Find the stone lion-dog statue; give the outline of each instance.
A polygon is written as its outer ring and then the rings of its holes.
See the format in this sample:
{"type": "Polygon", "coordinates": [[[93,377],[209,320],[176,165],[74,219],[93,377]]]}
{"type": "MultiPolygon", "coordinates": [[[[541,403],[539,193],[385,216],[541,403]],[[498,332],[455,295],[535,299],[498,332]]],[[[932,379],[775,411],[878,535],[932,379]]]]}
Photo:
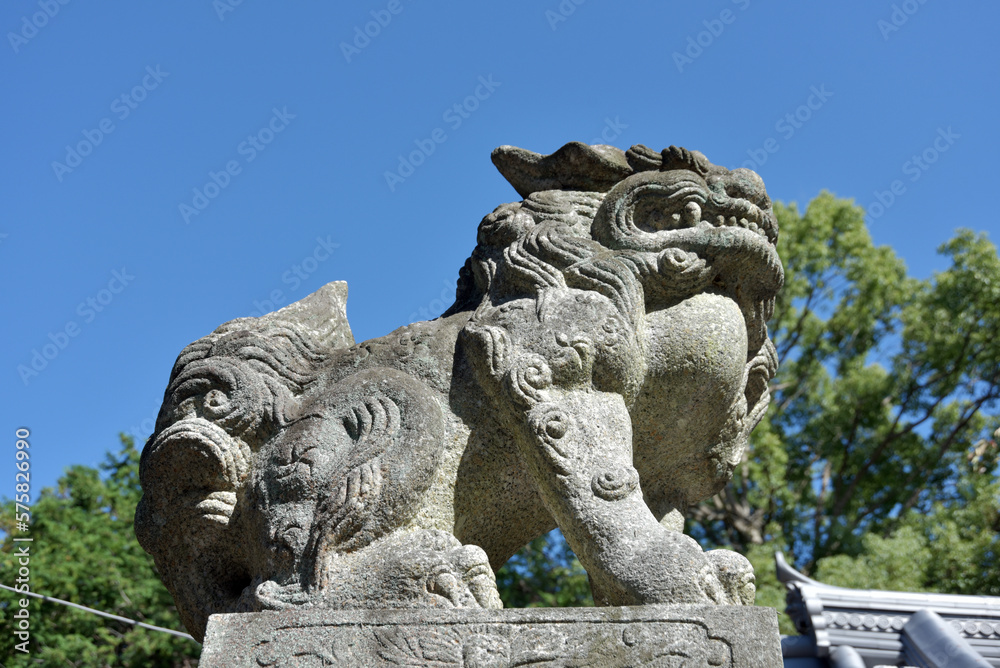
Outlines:
{"type": "Polygon", "coordinates": [[[460,272],[455,303],[441,316],[356,345],[346,319],[346,283],[334,283],[272,314],[230,321],[182,350],[172,371],[155,429],[140,460],[143,495],[135,517],[136,536],[153,558],[189,630],[200,640],[213,613],[284,609],[296,606],[328,608],[501,607],[493,572],[530,540],[558,526],[587,571],[598,606],[660,603],[750,605],[755,593],[753,569],[744,557],[726,550],[705,551],[682,531],[685,509],[726,485],[769,401],[768,384],[778,361],[765,326],[784,276],[776,250],[777,224],[761,178],[751,170],[714,166],[701,153],[673,147],[657,152],[639,144],[628,150],[573,142],[546,156],[505,145],[493,151],[493,162],[524,200],[499,206],[479,224],[476,247],[460,272]]]}

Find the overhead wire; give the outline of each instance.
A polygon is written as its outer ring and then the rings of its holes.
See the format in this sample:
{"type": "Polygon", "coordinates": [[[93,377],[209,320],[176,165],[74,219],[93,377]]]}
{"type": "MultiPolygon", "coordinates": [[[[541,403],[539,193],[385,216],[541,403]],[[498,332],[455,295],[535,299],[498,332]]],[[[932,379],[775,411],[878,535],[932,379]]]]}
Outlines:
{"type": "Polygon", "coordinates": [[[81,610],[107,618],[150,630],[162,632],[191,640],[197,642],[190,634],[148,624],[91,608],[85,606],[60,599],[32,592],[25,592],[0,583],[0,588],[20,594],[42,599],[44,601],[53,602],[81,610]]]}

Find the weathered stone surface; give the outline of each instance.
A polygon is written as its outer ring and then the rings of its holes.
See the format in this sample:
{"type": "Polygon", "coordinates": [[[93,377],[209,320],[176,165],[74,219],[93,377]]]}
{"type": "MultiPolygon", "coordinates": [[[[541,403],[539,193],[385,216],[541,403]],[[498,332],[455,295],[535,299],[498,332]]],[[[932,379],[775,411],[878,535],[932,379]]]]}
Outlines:
{"type": "Polygon", "coordinates": [[[777,226],[763,184],[753,171],[718,168],[697,152],[572,144],[548,157],[505,147],[494,158],[525,200],[500,206],[479,224],[478,244],[460,274],[455,304],[440,318],[403,327],[386,336],[355,345],[345,315],[346,285],[335,283],[273,314],[231,321],[183,350],[174,367],[153,437],[143,452],[141,473],[144,495],[136,514],[136,536],[152,555],[190,633],[201,638],[211,614],[314,607],[335,610],[375,608],[499,608],[492,572],[531,539],[558,525],[587,570],[598,604],[752,604],[755,578],[748,562],[736,553],[704,551],[680,531],[687,506],[722,489],[740,461],[750,432],[764,414],[777,359],[765,326],[783,277],[776,250],[777,226]]]}
{"type": "Polygon", "coordinates": [[[501,610],[382,610],[332,611],[302,610],[212,616],[199,666],[203,668],[273,668],[319,666],[405,666],[487,668],[526,666],[541,668],[633,668],[641,666],[664,668],[776,668],[782,665],[775,610],[766,608],[721,606],[677,606],[656,605],[638,607],[501,610]]]}

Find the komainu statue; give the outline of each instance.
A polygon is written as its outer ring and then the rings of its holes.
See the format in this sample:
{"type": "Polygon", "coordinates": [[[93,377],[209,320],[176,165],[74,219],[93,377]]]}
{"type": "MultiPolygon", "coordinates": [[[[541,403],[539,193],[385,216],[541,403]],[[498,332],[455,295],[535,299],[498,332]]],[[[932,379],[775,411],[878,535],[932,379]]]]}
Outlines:
{"type": "Polygon", "coordinates": [[[558,526],[586,569],[598,604],[699,603],[750,605],[755,595],[753,569],[742,556],[723,550],[706,552],[681,531],[686,507],[721,490],[742,458],[749,434],[766,410],[777,358],[765,326],[784,276],[776,250],[777,224],[762,181],[752,170],[719,168],[694,150],[569,144],[547,157],[505,145],[493,152],[493,162],[524,200],[501,205],[480,222],[476,248],[460,272],[455,302],[439,319],[407,325],[381,338],[355,344],[346,317],[346,283],[333,283],[276,313],[228,322],[182,351],[172,371],[156,428],[141,457],[143,496],[135,519],[137,537],[154,558],[189,630],[200,639],[211,613],[307,608],[501,607],[492,572],[532,539],[558,526]]]}

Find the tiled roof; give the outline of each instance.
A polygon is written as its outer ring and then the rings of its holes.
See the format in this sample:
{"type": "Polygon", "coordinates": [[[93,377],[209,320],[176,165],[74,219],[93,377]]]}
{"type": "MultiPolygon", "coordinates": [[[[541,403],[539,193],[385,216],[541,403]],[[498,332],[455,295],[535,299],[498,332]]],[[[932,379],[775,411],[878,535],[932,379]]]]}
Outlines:
{"type": "Polygon", "coordinates": [[[781,554],[776,553],[777,577],[788,589],[786,610],[802,636],[782,639],[786,667],[809,666],[802,660],[817,659],[815,666],[851,667],[906,664],[916,666],[961,668],[974,666],[1000,668],[1000,597],[848,589],[824,584],[807,577],[787,564],[781,554]],[[837,651],[846,647],[853,651],[837,651]]]}

